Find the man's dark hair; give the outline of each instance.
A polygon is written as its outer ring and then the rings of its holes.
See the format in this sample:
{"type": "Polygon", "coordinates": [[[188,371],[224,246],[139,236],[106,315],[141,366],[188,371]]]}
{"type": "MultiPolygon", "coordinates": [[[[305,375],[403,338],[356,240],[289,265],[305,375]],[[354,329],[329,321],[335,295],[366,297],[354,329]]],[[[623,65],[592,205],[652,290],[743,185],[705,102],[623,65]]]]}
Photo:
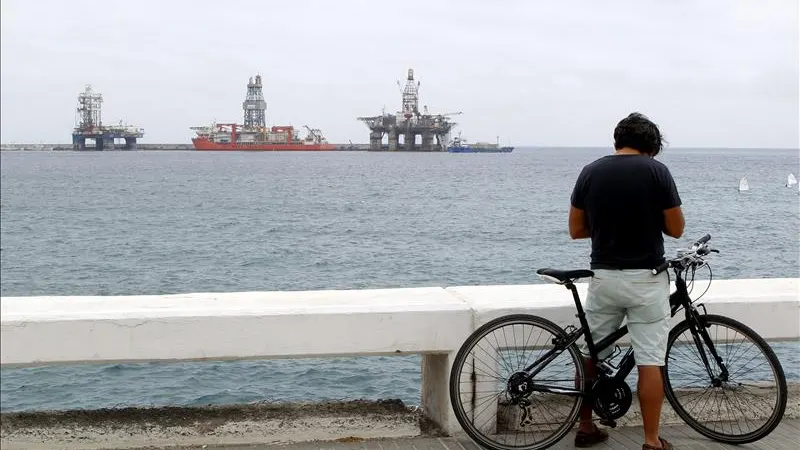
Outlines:
{"type": "Polygon", "coordinates": [[[644,115],[637,112],[633,112],[619,122],[614,131],[614,145],[617,150],[626,147],[634,149],[653,157],[659,154],[663,148],[664,140],[657,125],[644,115]]]}

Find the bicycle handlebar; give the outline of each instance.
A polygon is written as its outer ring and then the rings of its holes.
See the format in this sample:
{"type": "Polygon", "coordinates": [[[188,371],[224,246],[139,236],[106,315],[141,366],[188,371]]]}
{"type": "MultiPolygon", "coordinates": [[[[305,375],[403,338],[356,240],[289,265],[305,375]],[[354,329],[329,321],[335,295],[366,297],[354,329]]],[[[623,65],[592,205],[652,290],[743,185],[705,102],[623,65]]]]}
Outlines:
{"type": "Polygon", "coordinates": [[[706,234],[695,242],[694,246],[698,247],[703,244],[707,243],[711,238],[710,234],[706,234]]]}
{"type": "Polygon", "coordinates": [[[669,268],[670,263],[669,261],[665,261],[665,262],[653,269],[652,270],[653,275],[657,275],[658,274],[669,268]]]}
{"type": "Polygon", "coordinates": [[[695,242],[689,251],[681,252],[680,250],[677,257],[666,261],[652,270],[653,275],[656,275],[671,267],[675,268],[684,269],[694,264],[702,262],[702,257],[714,252],[718,253],[719,251],[708,246],[707,243],[711,238],[710,234],[706,234],[695,242]]]}

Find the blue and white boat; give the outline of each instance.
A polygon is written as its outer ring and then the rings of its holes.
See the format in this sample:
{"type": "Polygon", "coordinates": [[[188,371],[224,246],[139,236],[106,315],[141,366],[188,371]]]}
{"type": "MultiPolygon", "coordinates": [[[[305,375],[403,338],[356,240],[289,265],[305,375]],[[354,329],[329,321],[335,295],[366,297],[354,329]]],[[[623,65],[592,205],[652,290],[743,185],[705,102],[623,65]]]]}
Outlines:
{"type": "Polygon", "coordinates": [[[447,151],[451,153],[509,153],[513,151],[514,147],[512,146],[499,146],[499,136],[496,143],[478,142],[470,145],[465,138],[464,140],[460,135],[452,140],[451,145],[448,145],[447,151]]]}

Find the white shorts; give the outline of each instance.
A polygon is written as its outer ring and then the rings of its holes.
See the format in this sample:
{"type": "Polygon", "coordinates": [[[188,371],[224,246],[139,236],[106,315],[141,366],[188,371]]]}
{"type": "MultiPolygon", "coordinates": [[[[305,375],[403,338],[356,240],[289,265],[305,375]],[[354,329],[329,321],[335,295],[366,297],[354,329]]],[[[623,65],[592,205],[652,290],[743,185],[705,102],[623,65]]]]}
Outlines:
{"type": "MultiPolygon", "coordinates": [[[[594,269],[594,275],[589,284],[585,307],[586,317],[593,340],[595,344],[618,329],[626,318],[636,364],[640,366],[664,366],[666,347],[669,330],[670,309],[669,300],[669,279],[666,271],[654,276],[649,269],[621,270],[594,269]]],[[[599,359],[605,359],[613,352],[613,345],[598,353],[599,359]]],[[[583,354],[588,354],[588,348],[584,343],[582,347],[583,354]]]]}

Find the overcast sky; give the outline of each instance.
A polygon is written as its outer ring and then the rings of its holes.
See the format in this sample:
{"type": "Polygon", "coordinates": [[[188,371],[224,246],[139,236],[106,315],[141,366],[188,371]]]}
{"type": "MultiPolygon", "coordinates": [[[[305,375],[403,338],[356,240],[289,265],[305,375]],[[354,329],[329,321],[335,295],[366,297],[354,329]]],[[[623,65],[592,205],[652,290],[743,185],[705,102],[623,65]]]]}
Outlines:
{"type": "Polygon", "coordinates": [[[672,147],[798,147],[798,0],[503,1],[453,0],[356,1],[352,0],[228,1],[115,0],[79,1],[2,0],[0,16],[1,100],[0,135],[1,142],[69,142],[78,93],[89,83],[104,96],[103,117],[105,124],[122,120],[145,129],[144,143],[188,143],[193,133],[188,127],[218,121],[241,121],[247,78],[260,72],[264,78],[268,125],[288,124],[318,126],[331,142],[368,142],[368,129],[355,117],[399,110],[402,104],[396,80],[404,81],[407,69],[412,67],[421,83],[419,101],[433,112],[463,111],[457,129],[472,140],[495,140],[516,145],[609,146],[615,122],[633,110],[644,112],[660,125],[672,147]]]}

